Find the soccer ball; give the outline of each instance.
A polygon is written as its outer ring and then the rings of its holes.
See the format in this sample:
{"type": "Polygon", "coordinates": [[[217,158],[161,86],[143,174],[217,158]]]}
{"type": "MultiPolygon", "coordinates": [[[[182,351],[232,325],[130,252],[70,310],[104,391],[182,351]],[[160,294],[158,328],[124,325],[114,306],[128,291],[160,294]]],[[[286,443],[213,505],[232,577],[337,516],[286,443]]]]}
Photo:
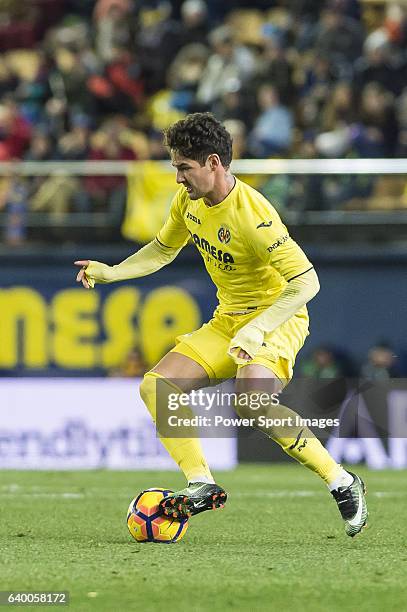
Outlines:
{"type": "Polygon", "coordinates": [[[167,489],[157,488],[152,488],[141,492],[136,498],[131,501],[127,515],[127,523],[130,533],[137,542],[147,542],[172,543],[177,542],[183,538],[188,528],[188,519],[181,519],[179,520],[162,516],[159,510],[159,502],[165,497],[169,496],[173,491],[167,489]]]}

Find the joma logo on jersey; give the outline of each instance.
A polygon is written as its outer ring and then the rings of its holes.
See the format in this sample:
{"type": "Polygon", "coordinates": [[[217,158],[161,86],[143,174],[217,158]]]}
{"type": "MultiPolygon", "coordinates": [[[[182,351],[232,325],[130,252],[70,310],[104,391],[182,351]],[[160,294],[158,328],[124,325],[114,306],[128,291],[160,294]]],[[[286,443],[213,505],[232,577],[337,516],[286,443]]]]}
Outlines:
{"type": "Polygon", "coordinates": [[[191,214],[192,213],[187,212],[187,218],[190,219],[197,224],[201,224],[201,223],[200,219],[191,214]]]}
{"type": "Polygon", "coordinates": [[[200,238],[196,233],[192,235],[194,241],[197,246],[211,255],[215,259],[224,263],[234,263],[234,259],[232,255],[228,252],[224,252],[216,247],[212,245],[204,238],[200,238]]]}

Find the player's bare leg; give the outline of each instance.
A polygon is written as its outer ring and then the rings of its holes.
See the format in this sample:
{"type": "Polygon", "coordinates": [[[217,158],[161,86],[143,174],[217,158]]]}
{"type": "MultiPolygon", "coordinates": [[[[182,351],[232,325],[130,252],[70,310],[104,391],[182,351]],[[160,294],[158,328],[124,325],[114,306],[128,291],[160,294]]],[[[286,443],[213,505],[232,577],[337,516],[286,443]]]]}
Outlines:
{"type": "MultiPolygon", "coordinates": [[[[325,481],[335,500],[342,517],[345,522],[345,532],[352,537],[358,534],[366,524],[368,515],[365,497],[365,486],[362,480],[357,475],[347,472],[341,465],[337,464],[321,443],[307,427],[295,425],[297,413],[282,404],[274,405],[270,402],[268,406],[256,410],[256,417],[263,416],[273,419],[285,419],[284,423],[291,423],[287,426],[273,427],[269,428],[264,425],[258,424],[258,428],[280,445],[286,453],[320,476],[325,481]]],[[[249,364],[239,369],[236,382],[238,393],[246,394],[264,392],[266,382],[268,395],[280,393],[283,386],[281,382],[271,370],[259,364],[249,364]]],[[[253,418],[253,412],[250,408],[241,406],[237,408],[238,414],[243,417],[253,418]]]]}
{"type": "MultiPolygon", "coordinates": [[[[187,487],[167,497],[162,501],[161,506],[163,513],[174,518],[185,518],[203,511],[223,507],[227,497],[226,492],[215,483],[204,455],[196,431],[191,428],[188,437],[159,437],[170,455],[179,466],[186,477],[188,483],[187,487]]],[[[160,362],[151,371],[146,374],[140,387],[140,394],[155,422],[157,422],[157,385],[160,385],[160,399],[167,393],[174,393],[189,392],[193,389],[201,388],[209,385],[209,379],[205,370],[199,363],[184,355],[174,352],[170,352],[162,358],[160,362]]]]}

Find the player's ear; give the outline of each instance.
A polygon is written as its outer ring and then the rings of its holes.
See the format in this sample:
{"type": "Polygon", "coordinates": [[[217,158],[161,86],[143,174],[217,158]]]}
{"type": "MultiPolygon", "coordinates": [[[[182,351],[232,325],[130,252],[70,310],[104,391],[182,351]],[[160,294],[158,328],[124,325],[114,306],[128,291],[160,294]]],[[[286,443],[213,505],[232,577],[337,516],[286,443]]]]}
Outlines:
{"type": "Polygon", "coordinates": [[[212,154],[208,156],[207,161],[206,163],[211,171],[215,171],[221,164],[220,157],[216,154],[212,154]]]}

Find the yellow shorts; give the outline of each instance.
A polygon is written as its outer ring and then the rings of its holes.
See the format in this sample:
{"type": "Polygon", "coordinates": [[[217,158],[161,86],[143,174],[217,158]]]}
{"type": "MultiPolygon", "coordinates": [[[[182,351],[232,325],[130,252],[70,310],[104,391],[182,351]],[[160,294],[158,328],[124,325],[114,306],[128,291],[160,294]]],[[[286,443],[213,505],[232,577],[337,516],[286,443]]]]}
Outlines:
{"type": "MultiPolygon", "coordinates": [[[[176,345],[171,351],[183,354],[197,361],[205,370],[211,380],[234,378],[241,365],[237,365],[227,353],[230,341],[241,327],[260,314],[262,310],[258,309],[244,314],[228,314],[215,312],[214,316],[210,321],[194,332],[180,336],[176,340],[176,345]]],[[[265,344],[250,364],[260,364],[268,368],[286,385],[292,377],[296,355],[302,347],[308,334],[308,328],[309,320],[306,305],[299,312],[271,333],[265,335],[264,340],[265,344]]]]}

